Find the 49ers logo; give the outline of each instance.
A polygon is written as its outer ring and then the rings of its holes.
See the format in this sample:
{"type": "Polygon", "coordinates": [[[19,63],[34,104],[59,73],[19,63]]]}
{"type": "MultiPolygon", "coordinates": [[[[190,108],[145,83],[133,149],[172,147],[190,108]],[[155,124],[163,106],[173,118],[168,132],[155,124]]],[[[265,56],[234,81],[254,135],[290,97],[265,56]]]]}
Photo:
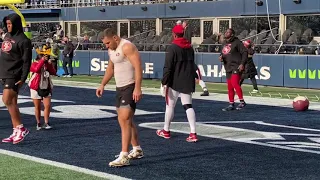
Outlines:
{"type": "Polygon", "coordinates": [[[12,49],[12,45],[10,41],[5,41],[3,42],[1,47],[2,51],[7,52],[8,52],[12,49]]]}
{"type": "Polygon", "coordinates": [[[227,44],[223,47],[222,52],[222,53],[226,55],[227,54],[229,54],[231,50],[231,44],[227,44]]]}

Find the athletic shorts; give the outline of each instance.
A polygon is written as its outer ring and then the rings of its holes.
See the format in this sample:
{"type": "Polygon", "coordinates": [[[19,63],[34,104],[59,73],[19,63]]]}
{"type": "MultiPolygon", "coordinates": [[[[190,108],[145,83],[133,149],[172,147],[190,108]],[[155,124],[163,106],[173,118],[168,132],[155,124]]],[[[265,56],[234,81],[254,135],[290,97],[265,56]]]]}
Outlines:
{"type": "MultiPolygon", "coordinates": [[[[44,99],[40,96],[39,96],[37,91],[36,90],[30,89],[30,93],[31,99],[36,99],[41,100],[44,99]]],[[[47,96],[50,97],[51,97],[51,93],[47,96]]]]}
{"type": "Polygon", "coordinates": [[[135,88],[135,84],[131,84],[123,87],[117,87],[116,90],[116,106],[117,108],[124,107],[129,107],[135,111],[136,107],[136,104],[134,100],[133,99],[133,92],[135,88]]]}
{"type": "Polygon", "coordinates": [[[16,92],[18,93],[19,91],[19,86],[15,84],[20,80],[10,79],[0,79],[0,81],[1,85],[5,88],[3,89],[11,89],[16,92]]]}

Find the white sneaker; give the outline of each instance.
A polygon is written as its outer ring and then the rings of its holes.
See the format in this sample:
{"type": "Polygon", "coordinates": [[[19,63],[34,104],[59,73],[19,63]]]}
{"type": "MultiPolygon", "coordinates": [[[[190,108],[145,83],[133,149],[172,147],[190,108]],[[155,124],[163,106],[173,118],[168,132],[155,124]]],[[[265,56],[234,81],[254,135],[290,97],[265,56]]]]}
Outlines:
{"type": "Polygon", "coordinates": [[[250,93],[258,93],[260,91],[255,89],[250,93]]]}
{"type": "Polygon", "coordinates": [[[17,135],[18,131],[18,129],[14,128],[13,127],[13,132],[9,137],[2,140],[2,143],[8,143],[13,142],[14,137],[17,135]]]}
{"type": "Polygon", "coordinates": [[[135,150],[131,150],[128,156],[129,159],[140,159],[144,157],[144,153],[143,153],[142,149],[137,149],[135,150]]]}
{"type": "Polygon", "coordinates": [[[42,128],[41,124],[39,124],[41,123],[37,124],[36,130],[41,130],[42,128]]]}
{"type": "Polygon", "coordinates": [[[126,166],[130,165],[130,158],[129,160],[128,156],[120,155],[118,155],[118,158],[111,162],[109,164],[110,167],[119,167],[126,166]]]}
{"type": "Polygon", "coordinates": [[[67,75],[66,77],[71,78],[72,76],[71,75],[67,75]]]}
{"type": "Polygon", "coordinates": [[[45,128],[47,130],[52,129],[52,126],[49,125],[49,123],[46,123],[43,128],[45,128]]]}
{"type": "Polygon", "coordinates": [[[13,138],[13,144],[17,144],[23,141],[28,134],[29,134],[29,130],[24,127],[22,126],[24,125],[19,125],[21,126],[17,127],[17,132],[16,136],[13,138]]]}

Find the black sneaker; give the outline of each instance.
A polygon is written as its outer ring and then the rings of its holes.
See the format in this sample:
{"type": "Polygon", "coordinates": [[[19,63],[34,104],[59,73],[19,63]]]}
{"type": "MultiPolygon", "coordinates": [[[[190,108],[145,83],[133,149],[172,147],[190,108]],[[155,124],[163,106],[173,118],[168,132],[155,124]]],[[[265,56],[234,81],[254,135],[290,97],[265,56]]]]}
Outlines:
{"type": "Polygon", "coordinates": [[[241,102],[237,107],[236,109],[239,110],[243,109],[246,105],[246,103],[245,102],[241,102]]]}
{"type": "Polygon", "coordinates": [[[47,130],[52,129],[52,127],[48,124],[50,123],[46,123],[43,128],[47,130]]]}
{"type": "Polygon", "coordinates": [[[231,104],[227,107],[222,109],[222,111],[231,111],[235,109],[234,106],[234,104],[231,104]]]}
{"type": "Polygon", "coordinates": [[[208,91],[204,91],[200,96],[209,96],[209,92],[208,91]]]}

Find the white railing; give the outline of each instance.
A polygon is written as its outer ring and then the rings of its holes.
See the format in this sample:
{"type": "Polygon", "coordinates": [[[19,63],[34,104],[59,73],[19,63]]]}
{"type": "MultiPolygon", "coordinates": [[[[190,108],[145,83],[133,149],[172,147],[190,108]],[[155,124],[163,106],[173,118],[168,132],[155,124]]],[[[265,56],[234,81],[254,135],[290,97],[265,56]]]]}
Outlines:
{"type": "MultiPolygon", "coordinates": [[[[22,4],[16,4],[14,5],[18,8],[25,9],[30,9],[49,8],[53,8],[72,7],[85,7],[106,6],[123,5],[142,4],[146,4],[167,3],[177,3],[190,2],[211,1],[228,1],[226,0],[31,0],[31,3],[27,4],[28,3],[22,4]]],[[[1,9],[7,8],[4,6],[0,6],[1,9]]]]}

